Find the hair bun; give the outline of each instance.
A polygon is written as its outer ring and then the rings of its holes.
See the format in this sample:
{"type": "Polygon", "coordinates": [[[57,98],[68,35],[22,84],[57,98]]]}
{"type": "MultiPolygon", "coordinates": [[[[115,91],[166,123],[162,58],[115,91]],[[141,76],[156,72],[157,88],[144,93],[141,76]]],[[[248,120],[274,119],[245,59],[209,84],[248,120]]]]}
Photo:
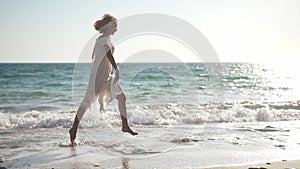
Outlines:
{"type": "Polygon", "coordinates": [[[102,27],[112,21],[117,22],[117,19],[113,16],[110,14],[104,14],[101,19],[96,21],[94,24],[95,31],[96,30],[98,30],[99,31],[101,27],[102,27]]]}

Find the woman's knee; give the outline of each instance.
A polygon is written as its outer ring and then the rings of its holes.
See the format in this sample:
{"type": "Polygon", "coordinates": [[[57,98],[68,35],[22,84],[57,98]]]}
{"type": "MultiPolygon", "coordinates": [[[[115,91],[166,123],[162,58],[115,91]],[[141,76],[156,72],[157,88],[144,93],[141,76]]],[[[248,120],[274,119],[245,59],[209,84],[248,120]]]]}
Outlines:
{"type": "Polygon", "coordinates": [[[126,101],[126,97],[124,93],[123,93],[117,96],[117,98],[118,101],[124,101],[125,102],[126,101]]]}

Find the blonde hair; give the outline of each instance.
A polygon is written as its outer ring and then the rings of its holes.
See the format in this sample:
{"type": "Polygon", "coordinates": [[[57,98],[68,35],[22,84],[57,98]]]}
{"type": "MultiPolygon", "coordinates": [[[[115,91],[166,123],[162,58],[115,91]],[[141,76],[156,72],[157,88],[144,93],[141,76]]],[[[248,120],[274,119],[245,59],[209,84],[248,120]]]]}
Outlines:
{"type": "Polygon", "coordinates": [[[106,27],[106,25],[110,24],[108,23],[113,23],[117,24],[117,19],[113,16],[110,14],[104,14],[101,19],[96,21],[93,26],[94,26],[95,30],[97,30],[101,33],[103,33],[105,31],[106,27]]]}

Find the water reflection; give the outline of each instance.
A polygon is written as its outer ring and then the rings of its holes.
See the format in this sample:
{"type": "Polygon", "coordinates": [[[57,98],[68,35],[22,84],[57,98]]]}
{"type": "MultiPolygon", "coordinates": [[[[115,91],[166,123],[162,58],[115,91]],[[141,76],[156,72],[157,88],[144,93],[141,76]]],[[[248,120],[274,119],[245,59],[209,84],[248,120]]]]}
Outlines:
{"type": "Polygon", "coordinates": [[[71,146],[71,156],[76,156],[77,153],[76,146],[71,146]]]}
{"type": "Polygon", "coordinates": [[[121,163],[122,161],[122,165],[123,169],[129,169],[129,167],[128,163],[129,159],[128,158],[124,158],[123,156],[121,163]]]}

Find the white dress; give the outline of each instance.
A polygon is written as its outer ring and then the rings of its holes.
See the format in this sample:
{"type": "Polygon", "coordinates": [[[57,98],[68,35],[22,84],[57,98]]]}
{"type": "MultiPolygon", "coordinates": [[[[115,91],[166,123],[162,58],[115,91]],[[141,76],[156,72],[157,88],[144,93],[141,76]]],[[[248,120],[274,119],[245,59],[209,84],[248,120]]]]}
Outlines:
{"type": "Polygon", "coordinates": [[[83,100],[79,106],[84,109],[87,110],[94,101],[98,100],[100,107],[100,111],[104,110],[104,107],[118,95],[123,93],[123,90],[118,81],[116,84],[114,81],[115,76],[112,71],[112,66],[109,60],[106,56],[107,51],[104,46],[107,45],[111,50],[113,54],[114,48],[110,40],[110,36],[105,37],[99,37],[96,41],[92,57],[92,68],[91,72],[87,91],[83,100]]]}

